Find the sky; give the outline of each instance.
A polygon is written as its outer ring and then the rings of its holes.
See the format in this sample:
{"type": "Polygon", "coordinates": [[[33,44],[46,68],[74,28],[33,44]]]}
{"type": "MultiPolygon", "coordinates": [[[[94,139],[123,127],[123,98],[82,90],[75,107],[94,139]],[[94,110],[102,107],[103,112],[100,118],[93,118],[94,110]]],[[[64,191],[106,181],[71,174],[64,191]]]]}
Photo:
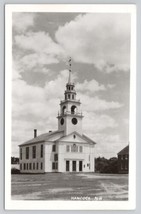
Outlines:
{"type": "Polygon", "coordinates": [[[13,22],[13,33],[12,52],[13,58],[12,81],[12,156],[19,157],[19,150],[18,145],[32,138],[34,129],[38,129],[38,135],[49,131],[50,130],[55,131],[58,127],[57,115],[60,107],[59,102],[64,99],[64,94],[65,86],[68,80],[68,58],[72,57],[72,76],[77,94],[77,98],[81,100],[82,105],[83,119],[83,133],[90,137],[97,143],[95,147],[97,158],[98,156],[109,158],[117,156],[117,153],[128,144],[129,110],[130,54],[130,14],[108,13],[34,13],[15,12],[12,17],[13,22]]]}

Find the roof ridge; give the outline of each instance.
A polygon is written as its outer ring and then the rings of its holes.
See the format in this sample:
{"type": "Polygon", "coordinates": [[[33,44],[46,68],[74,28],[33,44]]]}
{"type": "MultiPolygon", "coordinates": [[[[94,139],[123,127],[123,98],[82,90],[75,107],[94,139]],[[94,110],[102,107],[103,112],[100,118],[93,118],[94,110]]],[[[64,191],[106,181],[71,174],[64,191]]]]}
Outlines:
{"type": "Polygon", "coordinates": [[[19,144],[19,146],[28,144],[33,143],[41,142],[45,142],[46,139],[44,138],[50,136],[56,133],[60,133],[64,131],[60,131],[56,130],[56,131],[44,133],[39,135],[36,137],[24,142],[25,143],[19,144]]]}

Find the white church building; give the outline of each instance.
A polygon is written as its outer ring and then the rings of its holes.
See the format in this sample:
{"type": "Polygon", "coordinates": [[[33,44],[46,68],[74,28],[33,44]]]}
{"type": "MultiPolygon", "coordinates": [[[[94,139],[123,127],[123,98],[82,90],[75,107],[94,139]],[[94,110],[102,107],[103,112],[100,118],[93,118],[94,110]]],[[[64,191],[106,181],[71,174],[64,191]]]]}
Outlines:
{"type": "Polygon", "coordinates": [[[82,113],[80,109],[81,103],[76,97],[75,85],[71,80],[71,68],[70,66],[68,82],[66,85],[66,89],[64,95],[64,99],[60,103],[60,111],[57,118],[58,120],[58,130],[56,131],[45,133],[38,136],[36,128],[34,131],[34,138],[24,143],[19,145],[20,161],[20,173],[35,173],[58,172],[94,172],[95,166],[95,142],[87,136],[83,134],[82,127],[82,123],[83,117],[82,113]]]}

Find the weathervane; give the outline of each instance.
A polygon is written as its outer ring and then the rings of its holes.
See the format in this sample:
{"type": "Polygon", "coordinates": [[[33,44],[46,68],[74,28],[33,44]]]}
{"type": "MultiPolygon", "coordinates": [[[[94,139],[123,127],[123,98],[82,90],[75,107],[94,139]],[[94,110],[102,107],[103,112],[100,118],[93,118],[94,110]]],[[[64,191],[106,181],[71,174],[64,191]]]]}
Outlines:
{"type": "Polygon", "coordinates": [[[69,70],[71,73],[71,56],[69,59],[69,70]]]}
{"type": "Polygon", "coordinates": [[[70,56],[68,63],[69,61],[69,76],[68,83],[71,83],[71,58],[70,56]]]}

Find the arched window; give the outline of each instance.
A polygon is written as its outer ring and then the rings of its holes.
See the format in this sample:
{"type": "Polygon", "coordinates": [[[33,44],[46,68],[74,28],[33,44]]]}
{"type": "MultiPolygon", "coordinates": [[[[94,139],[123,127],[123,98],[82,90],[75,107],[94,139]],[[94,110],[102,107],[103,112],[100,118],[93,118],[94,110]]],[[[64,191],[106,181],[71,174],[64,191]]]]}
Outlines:
{"type": "Polygon", "coordinates": [[[62,114],[65,114],[66,112],[66,106],[63,106],[62,110],[62,114]]]}
{"type": "Polygon", "coordinates": [[[76,112],[76,106],[74,104],[71,108],[71,114],[75,114],[76,112]]]}

